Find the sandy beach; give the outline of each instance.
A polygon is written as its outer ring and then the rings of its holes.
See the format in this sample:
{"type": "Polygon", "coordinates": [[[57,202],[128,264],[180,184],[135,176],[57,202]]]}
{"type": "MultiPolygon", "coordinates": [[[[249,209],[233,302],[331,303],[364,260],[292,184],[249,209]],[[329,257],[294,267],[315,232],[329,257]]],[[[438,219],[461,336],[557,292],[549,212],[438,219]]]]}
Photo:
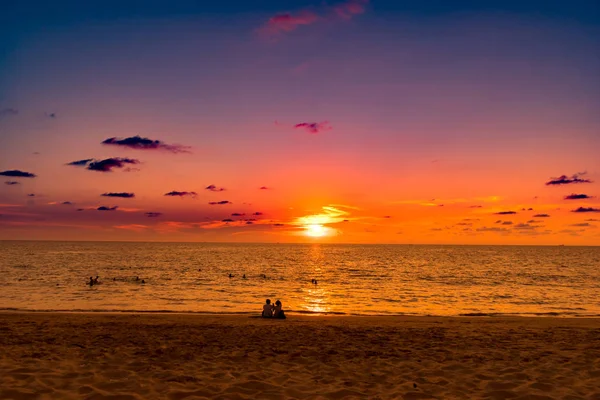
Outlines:
{"type": "Polygon", "coordinates": [[[238,315],[32,313],[6,312],[0,314],[0,399],[347,399],[358,398],[381,399],[600,399],[600,319],[518,318],[364,317],[292,316],[286,321],[266,320],[238,315]]]}

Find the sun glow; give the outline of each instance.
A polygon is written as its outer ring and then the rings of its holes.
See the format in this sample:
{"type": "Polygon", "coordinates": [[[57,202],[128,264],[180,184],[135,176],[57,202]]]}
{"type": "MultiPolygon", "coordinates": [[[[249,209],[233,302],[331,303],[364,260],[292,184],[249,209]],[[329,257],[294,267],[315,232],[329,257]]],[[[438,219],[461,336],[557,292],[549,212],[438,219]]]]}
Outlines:
{"type": "Polygon", "coordinates": [[[304,232],[307,236],[314,237],[322,237],[326,235],[327,233],[327,228],[322,225],[318,224],[311,224],[313,225],[309,225],[305,226],[305,232],[304,232]]]}

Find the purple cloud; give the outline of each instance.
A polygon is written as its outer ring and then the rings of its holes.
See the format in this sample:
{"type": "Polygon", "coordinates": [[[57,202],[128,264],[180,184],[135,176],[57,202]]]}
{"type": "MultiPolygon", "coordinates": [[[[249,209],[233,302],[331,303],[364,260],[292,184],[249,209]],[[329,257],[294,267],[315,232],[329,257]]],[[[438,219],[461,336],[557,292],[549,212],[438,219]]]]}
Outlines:
{"type": "Polygon", "coordinates": [[[589,207],[580,207],[572,211],[572,212],[577,213],[586,213],[590,212],[599,213],[600,211],[600,209],[589,207]]]}
{"type": "Polygon", "coordinates": [[[176,197],[174,196],[183,197],[188,196],[192,197],[196,197],[197,195],[197,193],[192,191],[188,192],[189,191],[172,191],[165,194],[163,195],[166,196],[171,196],[176,197]]]}
{"type": "Polygon", "coordinates": [[[36,175],[32,173],[22,171],[18,170],[8,170],[0,172],[0,176],[14,177],[27,178],[32,178],[36,177],[36,175]]]}
{"type": "Polygon", "coordinates": [[[121,192],[107,192],[109,193],[105,193],[101,194],[101,196],[105,197],[109,197],[128,198],[134,198],[135,196],[135,194],[133,193],[121,192]]]}
{"type": "Polygon", "coordinates": [[[19,185],[20,183],[21,182],[13,181],[5,181],[4,183],[7,185],[19,185]]]}
{"type": "Polygon", "coordinates": [[[265,214],[261,212],[256,212],[251,215],[257,216],[261,216],[265,214]]]}
{"type": "Polygon", "coordinates": [[[219,188],[214,185],[210,185],[206,187],[205,190],[207,190],[215,192],[221,192],[227,190],[224,188],[219,188]]]}
{"type": "Polygon", "coordinates": [[[501,211],[499,212],[494,213],[497,215],[510,215],[517,214],[517,212],[513,211],[501,211]]]}
{"type": "Polygon", "coordinates": [[[578,183],[592,183],[592,181],[588,179],[581,178],[581,176],[587,174],[584,172],[582,173],[578,173],[574,174],[570,177],[563,175],[559,177],[555,178],[551,178],[548,182],[544,183],[547,185],[560,185],[578,183]]]}
{"type": "Polygon", "coordinates": [[[309,123],[305,122],[296,124],[293,128],[300,129],[304,129],[307,131],[312,134],[317,134],[321,132],[330,130],[333,128],[329,125],[328,121],[323,121],[325,122],[315,123],[317,122],[309,123]]]}
{"type": "Polygon", "coordinates": [[[232,202],[225,200],[223,200],[221,201],[214,202],[210,202],[207,204],[212,205],[222,205],[233,204],[232,202]]]}
{"type": "Polygon", "coordinates": [[[243,213],[232,213],[231,216],[237,217],[241,217],[246,215],[243,213]]]}
{"type": "Polygon", "coordinates": [[[146,217],[153,218],[159,217],[163,215],[162,213],[158,212],[146,212],[145,215],[146,217]]]}
{"type": "Polygon", "coordinates": [[[551,216],[548,214],[537,214],[532,216],[535,218],[548,218],[551,216]]]}
{"type": "Polygon", "coordinates": [[[116,157],[102,160],[89,159],[85,159],[71,162],[66,165],[75,166],[86,166],[86,169],[94,171],[105,172],[112,172],[113,169],[118,168],[122,168],[129,164],[138,164],[140,160],[125,158],[116,157]]]}
{"type": "Polygon", "coordinates": [[[586,194],[570,194],[572,195],[565,196],[564,199],[567,200],[574,200],[585,199],[589,199],[593,197],[586,194]]]}
{"type": "Polygon", "coordinates": [[[260,190],[270,190],[270,188],[265,186],[263,186],[258,189],[260,190]]]}
{"type": "Polygon", "coordinates": [[[139,134],[135,136],[121,139],[115,137],[109,138],[103,141],[102,144],[107,145],[112,145],[126,147],[139,150],[162,150],[174,153],[190,153],[190,146],[174,145],[169,145],[159,140],[154,140],[140,137],[139,134]]]}
{"type": "Polygon", "coordinates": [[[101,206],[96,209],[99,211],[116,211],[118,208],[118,206],[109,207],[103,206],[101,206]]]}

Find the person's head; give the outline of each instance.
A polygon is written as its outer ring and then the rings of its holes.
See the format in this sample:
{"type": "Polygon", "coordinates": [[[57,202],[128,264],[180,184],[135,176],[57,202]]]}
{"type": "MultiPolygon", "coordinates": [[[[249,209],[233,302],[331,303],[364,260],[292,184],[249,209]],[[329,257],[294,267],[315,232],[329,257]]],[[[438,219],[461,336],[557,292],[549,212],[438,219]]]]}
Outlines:
{"type": "Polygon", "coordinates": [[[270,304],[271,302],[271,300],[270,299],[266,299],[266,304],[270,304]]]}
{"type": "Polygon", "coordinates": [[[278,299],[275,303],[276,306],[281,306],[282,304],[278,299]]]}

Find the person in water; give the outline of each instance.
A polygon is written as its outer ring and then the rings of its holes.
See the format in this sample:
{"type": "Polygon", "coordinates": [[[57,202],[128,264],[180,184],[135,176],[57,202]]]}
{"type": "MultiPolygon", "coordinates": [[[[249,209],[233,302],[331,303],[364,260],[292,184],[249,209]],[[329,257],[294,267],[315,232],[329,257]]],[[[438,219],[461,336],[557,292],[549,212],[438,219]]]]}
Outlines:
{"type": "Polygon", "coordinates": [[[286,319],[286,317],[284,312],[282,309],[282,304],[279,299],[275,302],[275,306],[273,310],[273,318],[282,319],[286,319]]]}
{"type": "Polygon", "coordinates": [[[273,316],[273,305],[271,305],[271,303],[270,299],[266,299],[266,302],[264,306],[263,305],[262,317],[265,318],[272,318],[273,316]]]}
{"type": "Polygon", "coordinates": [[[94,285],[94,281],[93,277],[90,277],[90,280],[88,284],[89,286],[93,286],[94,285]]]}
{"type": "Polygon", "coordinates": [[[99,282],[98,283],[99,276],[95,276],[97,277],[93,279],[94,284],[98,284],[99,282]]]}

